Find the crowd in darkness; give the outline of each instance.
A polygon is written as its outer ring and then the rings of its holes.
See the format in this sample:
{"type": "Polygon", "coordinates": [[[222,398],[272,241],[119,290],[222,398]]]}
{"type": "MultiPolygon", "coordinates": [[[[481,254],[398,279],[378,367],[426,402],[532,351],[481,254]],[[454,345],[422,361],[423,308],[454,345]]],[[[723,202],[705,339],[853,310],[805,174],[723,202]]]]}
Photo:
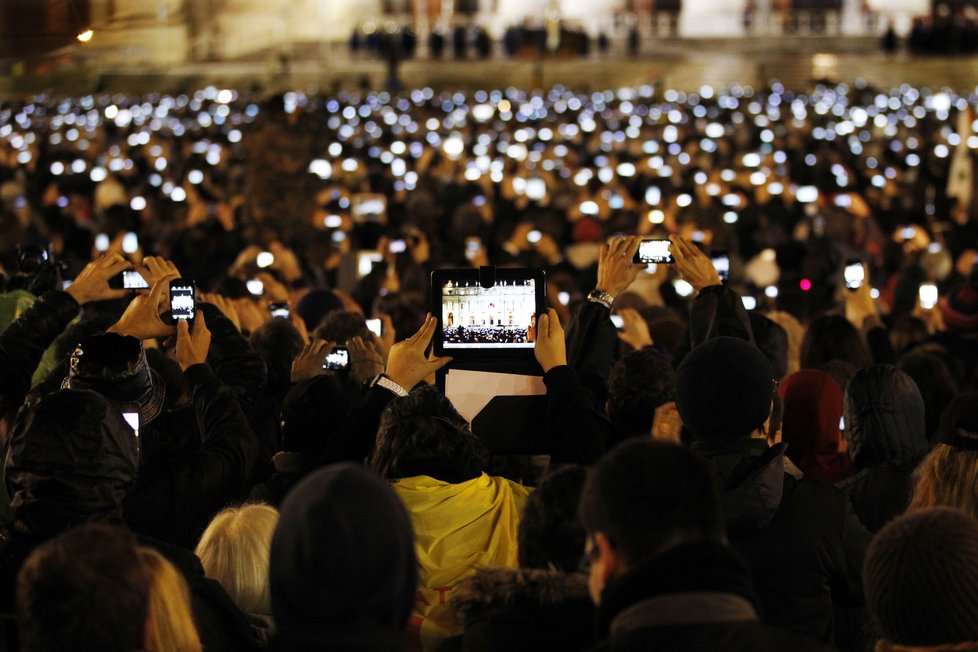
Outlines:
{"type": "MultiPolygon", "coordinates": [[[[295,91],[263,100],[214,86],[182,95],[53,97],[0,103],[0,407],[0,624],[4,643],[27,650],[540,650],[731,649],[954,650],[978,647],[978,431],[978,224],[973,163],[978,145],[978,94],[915,88],[876,89],[859,80],[792,91],[779,84],[682,92],[646,86],[584,93],[571,90],[306,94],[295,91]],[[545,270],[548,307],[527,329],[487,329],[529,344],[546,389],[531,445],[473,430],[434,380],[456,361],[428,352],[441,324],[430,315],[432,271],[491,265],[545,270]],[[197,286],[193,322],[170,319],[169,286],[177,278],[197,286]],[[642,238],[669,239],[671,264],[633,264],[642,238]],[[121,289],[114,280],[132,270],[144,277],[146,289],[121,289]],[[325,369],[324,359],[345,346],[348,368],[325,369]],[[722,280],[710,258],[721,251],[729,256],[729,279],[722,280]],[[862,271],[863,283],[843,282],[846,268],[862,271]]],[[[484,328],[446,328],[447,338],[466,341],[484,328]]]]}

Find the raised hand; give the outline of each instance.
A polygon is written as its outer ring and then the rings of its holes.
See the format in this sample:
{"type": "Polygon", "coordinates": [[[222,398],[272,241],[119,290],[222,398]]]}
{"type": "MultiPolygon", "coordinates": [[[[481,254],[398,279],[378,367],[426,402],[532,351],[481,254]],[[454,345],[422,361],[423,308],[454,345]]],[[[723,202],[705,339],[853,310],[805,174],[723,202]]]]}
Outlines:
{"type": "Polygon", "coordinates": [[[429,314],[421,328],[411,337],[396,344],[392,347],[389,355],[386,374],[394,382],[409,391],[428,376],[452,361],[452,357],[426,357],[425,352],[431,341],[437,326],[437,319],[429,314]]]}

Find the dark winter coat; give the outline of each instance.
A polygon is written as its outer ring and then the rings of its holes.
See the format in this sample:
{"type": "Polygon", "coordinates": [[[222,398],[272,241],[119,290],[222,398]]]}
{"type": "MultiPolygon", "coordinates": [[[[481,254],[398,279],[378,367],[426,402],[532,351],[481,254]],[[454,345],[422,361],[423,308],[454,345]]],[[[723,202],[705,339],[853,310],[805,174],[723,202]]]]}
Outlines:
{"type": "Polygon", "coordinates": [[[586,577],[581,574],[569,574],[554,570],[493,568],[481,570],[458,586],[451,597],[452,603],[464,625],[464,634],[447,640],[441,646],[440,651],[491,652],[498,650],[535,652],[546,649],[557,649],[566,651],[585,650],[594,644],[594,608],[587,591],[586,577]]]}
{"type": "Polygon", "coordinates": [[[751,569],[765,622],[828,644],[833,644],[833,607],[857,607],[862,604],[861,569],[870,536],[852,512],[846,495],[831,485],[815,480],[799,479],[785,471],[784,443],[770,448],[764,440],[698,441],[693,448],[704,457],[720,479],[723,492],[723,505],[730,543],[747,561],[751,569]]]}
{"type": "Polygon", "coordinates": [[[602,593],[598,614],[600,632],[607,639],[593,649],[597,651],[698,650],[785,650],[800,651],[825,649],[817,643],[782,631],[761,622],[750,582],[750,570],[728,547],[713,543],[690,543],[669,550],[648,564],[627,572],[609,583],[602,593]]]}

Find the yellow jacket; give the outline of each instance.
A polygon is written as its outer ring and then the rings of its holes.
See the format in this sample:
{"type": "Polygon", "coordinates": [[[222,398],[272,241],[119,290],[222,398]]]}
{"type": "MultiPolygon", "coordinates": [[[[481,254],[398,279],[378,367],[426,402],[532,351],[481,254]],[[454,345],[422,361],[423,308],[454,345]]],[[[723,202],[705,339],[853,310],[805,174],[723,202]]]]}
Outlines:
{"type": "Polygon", "coordinates": [[[457,623],[447,599],[459,581],[472,574],[477,567],[517,567],[517,530],[520,516],[530,489],[502,477],[491,477],[483,473],[479,478],[453,485],[424,475],[394,481],[392,486],[405,505],[413,524],[419,569],[419,587],[411,626],[412,638],[419,637],[422,649],[433,650],[444,638],[461,632],[461,623],[457,623]]]}

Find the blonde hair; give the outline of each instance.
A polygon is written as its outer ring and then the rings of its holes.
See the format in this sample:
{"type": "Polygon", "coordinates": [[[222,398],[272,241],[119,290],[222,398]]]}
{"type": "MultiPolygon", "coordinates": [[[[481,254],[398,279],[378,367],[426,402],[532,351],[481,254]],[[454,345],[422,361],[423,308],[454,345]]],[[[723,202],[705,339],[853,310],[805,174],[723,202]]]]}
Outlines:
{"type": "Polygon", "coordinates": [[[239,507],[226,509],[217,514],[205,531],[195,551],[202,563],[206,575],[220,583],[237,606],[245,613],[268,615],[272,612],[268,580],[271,540],[280,515],[275,508],[264,504],[250,504],[239,507]]]}
{"type": "Polygon", "coordinates": [[[935,506],[946,506],[960,508],[978,519],[978,451],[958,449],[940,442],[924,459],[914,472],[915,484],[914,493],[908,511],[935,506]]]}
{"type": "Polygon", "coordinates": [[[151,578],[151,587],[149,597],[149,614],[145,645],[148,652],[202,652],[203,648],[191,614],[189,590],[183,577],[170,562],[154,549],[142,547],[139,551],[140,556],[147,571],[151,578]]]}

